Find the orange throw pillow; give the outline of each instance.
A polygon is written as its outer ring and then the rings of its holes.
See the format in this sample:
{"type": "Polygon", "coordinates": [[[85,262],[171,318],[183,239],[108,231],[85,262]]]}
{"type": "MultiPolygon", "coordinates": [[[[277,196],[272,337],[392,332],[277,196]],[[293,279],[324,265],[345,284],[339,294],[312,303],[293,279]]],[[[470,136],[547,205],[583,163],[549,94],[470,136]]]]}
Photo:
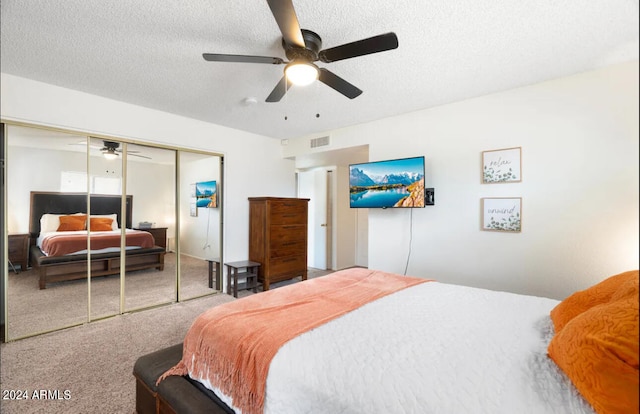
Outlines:
{"type": "Polygon", "coordinates": [[[561,302],[551,311],[550,315],[554,325],[555,331],[559,332],[571,319],[595,306],[609,302],[616,291],[626,282],[630,280],[638,281],[639,275],[638,270],[632,270],[612,276],[597,284],[585,290],[576,292],[561,302]]]}
{"type": "Polygon", "coordinates": [[[87,215],[68,215],[66,216],[59,216],[60,224],[57,229],[57,231],[77,231],[86,229],[86,221],[87,215]]]}
{"type": "Polygon", "coordinates": [[[594,408],[599,413],[639,413],[639,303],[638,284],[637,279],[624,284],[619,291],[613,294],[619,299],[595,306],[572,319],[554,337],[548,346],[548,354],[567,375],[581,394],[594,408]]]}
{"type": "Polygon", "coordinates": [[[634,297],[638,298],[640,289],[640,278],[638,277],[638,273],[636,270],[636,276],[624,282],[612,296],[611,302],[634,297]]]}
{"type": "Polygon", "coordinates": [[[90,218],[90,228],[89,226],[90,231],[110,231],[112,230],[112,226],[113,220],[109,218],[90,218]]]}

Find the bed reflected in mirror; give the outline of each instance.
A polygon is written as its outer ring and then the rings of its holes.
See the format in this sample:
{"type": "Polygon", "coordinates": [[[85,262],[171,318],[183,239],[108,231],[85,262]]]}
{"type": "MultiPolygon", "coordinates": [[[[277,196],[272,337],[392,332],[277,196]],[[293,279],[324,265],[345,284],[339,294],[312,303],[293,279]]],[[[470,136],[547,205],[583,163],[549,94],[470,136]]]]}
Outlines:
{"type": "Polygon", "coordinates": [[[6,152],[6,234],[9,246],[4,247],[9,262],[5,278],[7,341],[61,329],[124,313],[215,293],[217,275],[213,273],[210,284],[207,258],[220,258],[222,237],[220,196],[221,174],[221,158],[216,155],[130,143],[113,138],[108,139],[43,128],[9,124],[5,128],[6,152]],[[52,240],[60,238],[61,232],[67,240],[73,234],[85,239],[75,241],[75,247],[56,245],[52,240]],[[205,192],[198,197],[192,192],[200,182],[205,192]],[[102,236],[107,233],[115,234],[115,244],[102,236]]]}
{"type": "Polygon", "coordinates": [[[86,194],[87,158],[87,137],[48,130],[7,125],[6,190],[7,233],[11,244],[19,242],[20,251],[26,248],[27,260],[18,263],[10,262],[7,277],[7,339],[13,339],[84,323],[88,321],[88,292],[86,278],[67,281],[44,282],[41,277],[45,270],[32,265],[32,261],[37,259],[42,240],[39,229],[42,224],[45,231],[56,232],[61,225],[59,217],[63,211],[51,210],[46,212],[56,216],[45,218],[38,212],[31,225],[31,191],[77,191],[80,187],[86,194]]]}
{"type": "Polygon", "coordinates": [[[85,224],[89,238],[89,260],[92,266],[88,266],[91,274],[89,279],[90,289],[90,319],[97,319],[120,314],[120,298],[121,280],[120,265],[123,261],[121,248],[122,240],[121,235],[127,219],[126,215],[121,210],[122,204],[124,164],[120,143],[96,138],[89,138],[89,173],[87,178],[89,192],[92,196],[89,208],[90,213],[86,218],[85,224]],[[97,195],[112,196],[114,207],[104,212],[104,200],[92,197],[97,195]],[[103,256],[109,257],[102,261],[103,256]]]}

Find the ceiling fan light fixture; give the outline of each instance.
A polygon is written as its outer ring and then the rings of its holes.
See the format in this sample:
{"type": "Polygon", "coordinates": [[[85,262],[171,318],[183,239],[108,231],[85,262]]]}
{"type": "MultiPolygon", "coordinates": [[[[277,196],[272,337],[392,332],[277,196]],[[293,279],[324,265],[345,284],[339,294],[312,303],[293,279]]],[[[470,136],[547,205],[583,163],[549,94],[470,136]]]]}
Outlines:
{"type": "Polygon", "coordinates": [[[114,151],[107,151],[103,152],[103,157],[108,160],[114,160],[118,158],[118,154],[114,151]]]}
{"type": "Polygon", "coordinates": [[[292,84],[299,86],[306,86],[312,83],[318,79],[319,73],[317,66],[312,63],[306,62],[294,62],[288,63],[284,71],[287,78],[292,84]]]}

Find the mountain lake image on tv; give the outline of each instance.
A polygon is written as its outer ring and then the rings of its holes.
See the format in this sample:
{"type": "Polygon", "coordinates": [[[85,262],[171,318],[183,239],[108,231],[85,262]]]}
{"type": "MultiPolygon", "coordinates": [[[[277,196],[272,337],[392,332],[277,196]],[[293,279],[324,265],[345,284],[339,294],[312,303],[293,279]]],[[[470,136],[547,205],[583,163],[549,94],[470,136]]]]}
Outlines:
{"type": "Polygon", "coordinates": [[[198,207],[216,208],[218,206],[217,199],[217,186],[216,181],[209,181],[205,182],[198,182],[195,187],[196,205],[198,207]]]}
{"type": "Polygon", "coordinates": [[[355,164],[349,165],[350,173],[349,179],[350,195],[350,208],[421,208],[425,206],[424,182],[425,166],[424,157],[417,157],[355,164]]]}

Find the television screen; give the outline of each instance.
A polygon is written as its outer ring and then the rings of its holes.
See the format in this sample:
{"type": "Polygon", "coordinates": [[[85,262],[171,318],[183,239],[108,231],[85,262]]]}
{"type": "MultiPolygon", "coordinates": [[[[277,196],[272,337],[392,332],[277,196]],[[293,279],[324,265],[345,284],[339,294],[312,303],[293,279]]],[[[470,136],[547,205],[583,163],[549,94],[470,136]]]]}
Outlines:
{"type": "Polygon", "coordinates": [[[216,181],[209,181],[205,182],[199,182],[195,184],[196,207],[200,207],[215,208],[218,206],[217,199],[217,186],[216,181]]]}
{"type": "Polygon", "coordinates": [[[363,163],[350,165],[349,185],[350,189],[350,208],[421,208],[425,206],[424,187],[425,162],[423,156],[410,158],[363,163]]]}

